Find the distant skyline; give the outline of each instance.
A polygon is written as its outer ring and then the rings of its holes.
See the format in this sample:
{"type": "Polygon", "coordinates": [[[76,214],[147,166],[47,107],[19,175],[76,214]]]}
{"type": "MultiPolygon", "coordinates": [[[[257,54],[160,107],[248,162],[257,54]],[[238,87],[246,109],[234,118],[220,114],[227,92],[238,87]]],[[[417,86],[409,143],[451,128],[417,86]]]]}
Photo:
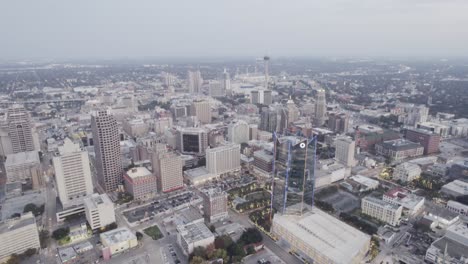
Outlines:
{"type": "Polygon", "coordinates": [[[468,53],[468,1],[464,0],[295,0],[291,1],[261,0],[245,0],[229,1],[203,0],[199,1],[187,0],[166,1],[148,0],[135,1],[115,0],[93,0],[71,1],[47,0],[1,1],[0,6],[0,60],[29,59],[106,59],[160,57],[245,57],[269,54],[274,57],[309,56],[316,57],[331,56],[436,57],[466,57],[468,53]]]}

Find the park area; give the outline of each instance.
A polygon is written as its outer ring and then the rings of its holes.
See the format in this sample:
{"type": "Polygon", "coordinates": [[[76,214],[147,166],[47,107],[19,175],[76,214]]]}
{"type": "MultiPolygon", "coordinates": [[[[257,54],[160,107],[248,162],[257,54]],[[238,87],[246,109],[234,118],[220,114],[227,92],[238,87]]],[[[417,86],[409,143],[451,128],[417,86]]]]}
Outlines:
{"type": "Polygon", "coordinates": [[[268,191],[263,188],[259,187],[256,183],[252,183],[245,186],[234,188],[229,191],[229,199],[233,208],[242,213],[243,212],[249,211],[264,207],[269,205],[271,201],[271,195],[268,191]]]}
{"type": "Polygon", "coordinates": [[[149,227],[143,230],[144,233],[149,236],[154,240],[157,240],[163,237],[163,235],[158,226],[156,225],[149,227]]]}

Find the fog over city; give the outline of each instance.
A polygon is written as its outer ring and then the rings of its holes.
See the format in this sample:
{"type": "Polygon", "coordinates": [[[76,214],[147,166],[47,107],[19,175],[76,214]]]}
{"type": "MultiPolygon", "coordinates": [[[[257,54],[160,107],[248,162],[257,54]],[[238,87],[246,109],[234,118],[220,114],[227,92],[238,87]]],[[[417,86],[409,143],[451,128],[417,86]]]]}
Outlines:
{"type": "Polygon", "coordinates": [[[31,1],[1,1],[0,6],[0,59],[64,58],[117,58],[168,57],[215,57],[248,56],[267,53],[279,56],[323,56],[448,57],[466,55],[468,51],[468,1],[460,0],[310,0],[276,1],[259,0],[217,1],[213,0],[193,1],[161,1],[143,0],[139,1],[105,0],[63,1],[49,0],[31,1]]]}

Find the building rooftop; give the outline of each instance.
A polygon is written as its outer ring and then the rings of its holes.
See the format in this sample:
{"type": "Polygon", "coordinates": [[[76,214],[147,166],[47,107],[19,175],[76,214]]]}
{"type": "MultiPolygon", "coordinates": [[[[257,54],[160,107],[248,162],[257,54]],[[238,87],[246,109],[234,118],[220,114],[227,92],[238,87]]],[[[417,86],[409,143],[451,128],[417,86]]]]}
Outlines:
{"type": "Polygon", "coordinates": [[[360,175],[355,175],[348,178],[360,184],[367,186],[379,185],[379,181],[373,179],[360,175]]]}
{"type": "Polygon", "coordinates": [[[36,225],[36,223],[35,218],[31,212],[27,212],[29,213],[24,214],[20,217],[12,219],[9,219],[0,223],[0,234],[1,234],[14,230],[33,224],[36,225]]]}
{"type": "Polygon", "coordinates": [[[176,212],[177,217],[176,215],[175,219],[176,219],[183,225],[199,221],[199,220],[203,220],[203,217],[197,208],[191,206],[189,207],[176,212]]]}
{"type": "Polygon", "coordinates": [[[84,202],[89,209],[92,210],[98,207],[103,204],[113,204],[107,194],[101,194],[93,193],[93,194],[89,196],[84,199],[84,202]]]}
{"type": "Polygon", "coordinates": [[[184,174],[188,177],[193,179],[201,177],[206,177],[210,176],[210,174],[206,168],[207,167],[198,167],[188,170],[184,171],[184,174]]]}
{"type": "Polygon", "coordinates": [[[197,222],[199,223],[194,223],[180,226],[179,225],[178,230],[180,234],[188,244],[198,241],[209,238],[214,236],[207,226],[202,222],[197,222]]]}
{"type": "Polygon", "coordinates": [[[455,180],[443,186],[444,189],[448,189],[454,192],[466,195],[468,195],[468,182],[466,182],[459,180],[455,180]]]}
{"type": "Polygon", "coordinates": [[[125,173],[132,179],[135,179],[141,177],[145,177],[153,174],[146,168],[144,167],[134,167],[136,168],[132,168],[125,173]]]}
{"type": "Polygon", "coordinates": [[[406,208],[413,208],[423,200],[426,198],[422,197],[421,197],[411,193],[401,188],[395,188],[386,192],[384,195],[390,198],[395,199],[398,203],[402,205],[406,208]]]}
{"type": "Polygon", "coordinates": [[[381,205],[380,206],[395,210],[397,210],[400,206],[393,204],[390,203],[382,200],[375,197],[369,196],[367,196],[362,199],[379,205],[381,205]]]}
{"type": "Polygon", "coordinates": [[[413,131],[419,133],[427,135],[433,135],[437,136],[440,134],[435,133],[435,132],[423,129],[417,128],[410,128],[406,129],[409,131],[413,131]]]}
{"type": "Polygon", "coordinates": [[[370,236],[369,236],[337,219],[314,207],[313,212],[308,212],[302,216],[294,215],[288,215],[274,214],[273,225],[278,224],[288,230],[294,236],[299,238],[306,245],[325,255],[335,263],[347,263],[369,244],[370,236]]]}
{"type": "Polygon", "coordinates": [[[67,263],[72,260],[76,258],[77,258],[77,254],[73,247],[66,247],[64,248],[59,248],[58,250],[58,254],[62,263],[67,263]]]}
{"type": "Polygon", "coordinates": [[[100,234],[100,236],[101,240],[106,241],[106,244],[109,245],[120,244],[118,243],[124,242],[130,240],[136,239],[136,235],[129,229],[127,227],[124,227],[112,230],[100,234]]]}
{"type": "Polygon", "coordinates": [[[274,155],[270,154],[264,150],[258,150],[260,151],[255,151],[253,155],[255,157],[253,158],[258,158],[267,162],[272,162],[273,160],[273,156],[274,155]]]}
{"type": "Polygon", "coordinates": [[[385,142],[381,143],[384,148],[387,148],[396,151],[402,151],[417,148],[419,147],[422,148],[422,145],[418,143],[413,142],[408,140],[402,139],[398,139],[394,140],[384,141],[385,142]]]}
{"type": "Polygon", "coordinates": [[[35,163],[39,164],[40,163],[39,156],[37,151],[30,151],[28,152],[21,152],[13,154],[8,154],[6,159],[5,164],[6,167],[10,166],[14,166],[26,164],[35,163]]]}

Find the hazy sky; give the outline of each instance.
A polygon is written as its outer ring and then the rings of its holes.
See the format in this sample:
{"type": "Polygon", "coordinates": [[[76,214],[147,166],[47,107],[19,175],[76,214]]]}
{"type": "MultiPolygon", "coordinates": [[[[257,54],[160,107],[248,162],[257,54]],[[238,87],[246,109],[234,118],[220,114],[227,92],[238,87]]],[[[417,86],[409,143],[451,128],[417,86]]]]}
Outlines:
{"type": "Polygon", "coordinates": [[[150,56],[180,57],[191,56],[260,56],[266,53],[273,57],[286,56],[468,56],[468,0],[124,0],[0,0],[0,59],[59,58],[136,58],[150,56]]]}

